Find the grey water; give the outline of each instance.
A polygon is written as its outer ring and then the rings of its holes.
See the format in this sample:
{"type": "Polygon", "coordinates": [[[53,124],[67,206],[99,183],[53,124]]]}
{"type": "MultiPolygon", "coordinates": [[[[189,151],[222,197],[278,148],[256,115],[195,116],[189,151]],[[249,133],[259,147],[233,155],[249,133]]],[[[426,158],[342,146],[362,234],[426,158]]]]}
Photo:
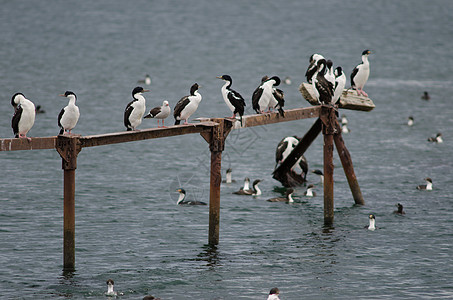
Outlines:
{"type": "MultiPolygon", "coordinates": [[[[123,111],[138,80],[151,75],[150,93],[145,94],[148,110],[168,99],[172,108],[196,81],[201,85],[202,103],[192,118],[231,116],[219,92],[223,83],[214,77],[228,73],[233,79],[233,86],[247,101],[247,114],[252,113],[250,97],[263,75],[290,76],[292,85],[283,85],[287,108],[308,107],[298,90],[312,53],[321,53],[343,67],[348,77],[364,49],[370,49],[371,75],[365,89],[377,107],[370,112],[339,110],[348,117],[350,132],[344,136],[366,204],[355,206],[338,157],[335,153],[335,219],[333,227],[324,227],[322,187],[317,176],[310,173],[306,180],[316,185],[317,198],[304,198],[304,185],[296,189],[294,205],[264,201],[279,194],[280,183],[272,179],[276,144],[287,135],[303,135],[313,123],[312,119],[232,131],[228,138],[222,161],[222,173],[232,167],[235,184],[221,186],[220,244],[215,248],[208,247],[208,207],[177,207],[177,187],[184,187],[192,199],[209,201],[209,148],[200,135],[191,135],[84,149],[79,155],[76,176],[76,272],[62,272],[63,202],[61,159],[55,150],[0,152],[0,299],[105,299],[106,279],[112,278],[123,299],[139,299],[149,294],[166,299],[266,299],[270,288],[279,286],[281,299],[423,299],[453,298],[453,233],[452,94],[453,2],[448,0],[376,1],[365,0],[327,1],[162,1],[45,1],[5,1],[1,2],[0,86],[0,138],[12,138],[10,98],[18,91],[47,111],[38,115],[30,137],[52,136],[58,134],[57,115],[68,100],[57,95],[69,90],[77,93],[81,116],[74,133],[86,135],[123,131],[123,111]],[[262,195],[255,198],[231,194],[241,186],[244,177],[261,180],[262,195]],[[415,190],[426,176],[433,178],[433,191],[415,190]],[[375,214],[377,231],[364,230],[370,213],[375,214]],[[443,144],[428,143],[427,138],[443,132],[443,144]],[[394,215],[395,203],[403,203],[406,215],[394,215]],[[425,90],[431,94],[430,102],[419,99],[425,90]],[[405,124],[409,115],[415,116],[414,127],[405,124]]],[[[322,169],[322,137],[317,138],[306,153],[310,169],[322,169]]],[[[145,119],[139,128],[156,127],[156,121],[145,119]]]]}

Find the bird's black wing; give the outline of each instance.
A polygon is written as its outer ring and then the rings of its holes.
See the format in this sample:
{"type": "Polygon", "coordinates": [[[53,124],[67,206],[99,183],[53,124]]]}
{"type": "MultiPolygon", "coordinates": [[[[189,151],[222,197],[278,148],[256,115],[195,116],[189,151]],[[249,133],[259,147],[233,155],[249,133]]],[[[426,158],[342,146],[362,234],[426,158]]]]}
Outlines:
{"type": "Polygon", "coordinates": [[[277,108],[278,105],[278,110],[281,116],[284,117],[284,111],[283,109],[285,101],[284,98],[284,94],[282,90],[278,89],[274,89],[273,91],[273,95],[276,100],[279,103],[273,108],[277,108]]]}
{"type": "Polygon", "coordinates": [[[124,123],[125,127],[129,130],[131,125],[129,118],[133,110],[133,106],[131,105],[137,100],[134,100],[127,104],[124,114],[124,123]]]}
{"type": "Polygon", "coordinates": [[[60,133],[61,134],[65,133],[64,132],[64,129],[61,124],[61,120],[63,115],[65,111],[65,108],[61,109],[61,110],[58,116],[58,126],[61,128],[60,133]]]}
{"type": "Polygon", "coordinates": [[[261,85],[259,87],[254,90],[252,97],[252,106],[253,108],[258,114],[262,112],[260,112],[259,100],[261,97],[263,93],[263,89],[261,85]]]}
{"type": "Polygon", "coordinates": [[[277,147],[276,152],[276,163],[278,163],[282,160],[283,154],[283,153],[286,149],[288,147],[288,143],[286,140],[285,142],[281,141],[277,147]]]}
{"type": "Polygon", "coordinates": [[[189,96],[185,96],[179,100],[175,106],[174,111],[175,125],[178,125],[180,120],[177,120],[177,117],[179,117],[183,109],[189,104],[190,100],[189,101],[189,96]]]}
{"type": "Polygon", "coordinates": [[[19,133],[19,123],[23,110],[22,106],[19,104],[16,109],[12,119],[12,127],[15,137],[18,137],[19,133]]]}
{"type": "Polygon", "coordinates": [[[244,108],[246,105],[245,101],[241,95],[237,92],[233,90],[230,90],[227,96],[232,105],[236,108],[235,109],[233,113],[239,113],[240,116],[243,116],[244,112],[244,108]]]}
{"type": "Polygon", "coordinates": [[[354,78],[355,77],[359,70],[359,69],[357,65],[353,70],[350,77],[351,81],[351,87],[353,88],[355,87],[354,78]]]}
{"type": "Polygon", "coordinates": [[[315,63],[310,63],[305,74],[305,76],[307,80],[308,83],[312,83],[312,78],[315,73],[316,73],[317,67],[315,63]]]}
{"type": "Polygon", "coordinates": [[[153,108],[150,112],[150,114],[153,118],[154,117],[162,111],[161,108],[162,107],[157,107],[153,108]]]}
{"type": "Polygon", "coordinates": [[[328,104],[331,102],[333,94],[333,84],[326,79],[325,77],[320,74],[319,73],[316,79],[315,86],[319,93],[319,100],[321,103],[328,104]]]}

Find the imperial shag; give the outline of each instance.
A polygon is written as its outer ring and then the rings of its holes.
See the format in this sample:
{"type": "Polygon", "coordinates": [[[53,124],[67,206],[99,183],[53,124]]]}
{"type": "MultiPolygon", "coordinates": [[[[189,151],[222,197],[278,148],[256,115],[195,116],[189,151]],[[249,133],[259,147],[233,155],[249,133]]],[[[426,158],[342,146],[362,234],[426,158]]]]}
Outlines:
{"type": "Polygon", "coordinates": [[[197,109],[202,99],[202,95],[198,93],[199,85],[196,83],[191,86],[190,95],[182,97],[177,103],[174,109],[175,125],[179,125],[181,120],[184,120],[184,124],[188,124],[187,120],[197,109]]]}
{"type": "Polygon", "coordinates": [[[207,203],[199,201],[197,201],[185,200],[186,196],[186,191],[182,188],[177,189],[177,190],[179,193],[179,197],[177,203],[177,205],[207,205],[207,203]]]}
{"type": "Polygon", "coordinates": [[[367,93],[363,92],[363,88],[367,81],[370,73],[370,65],[368,60],[368,56],[371,54],[371,50],[365,50],[362,54],[362,62],[353,69],[350,79],[351,79],[351,87],[356,90],[358,95],[362,95],[366,97],[368,97],[367,93]]]}
{"type": "Polygon", "coordinates": [[[27,138],[28,140],[32,140],[26,136],[30,129],[33,127],[36,113],[35,106],[30,100],[26,99],[22,93],[17,93],[13,96],[11,104],[15,107],[15,111],[13,116],[11,125],[12,125],[13,132],[16,138],[27,138]]]}
{"type": "Polygon", "coordinates": [[[233,114],[232,118],[236,118],[236,114],[240,114],[239,115],[242,122],[242,118],[246,104],[242,96],[235,90],[231,89],[232,81],[231,76],[227,75],[222,75],[222,76],[215,77],[222,80],[226,83],[222,86],[221,91],[222,95],[225,102],[233,114]]]}
{"type": "Polygon", "coordinates": [[[269,199],[266,201],[273,202],[284,202],[293,203],[294,201],[292,197],[292,195],[294,192],[295,191],[291,188],[288,188],[285,193],[285,197],[278,197],[269,199]]]}
{"type": "Polygon", "coordinates": [[[343,92],[346,82],[346,76],[343,71],[342,67],[338,66],[334,71],[335,79],[334,94],[332,100],[332,104],[337,104],[343,92]]]}
{"type": "Polygon", "coordinates": [[[311,55],[309,59],[309,65],[305,74],[305,76],[307,80],[308,83],[312,83],[312,79],[317,70],[317,64],[320,59],[324,59],[325,58],[321,55],[316,53],[312,55],[311,55]]]}
{"type": "Polygon", "coordinates": [[[162,106],[155,107],[152,109],[150,111],[144,118],[156,118],[158,127],[159,127],[159,120],[162,120],[162,127],[166,127],[164,125],[164,119],[168,117],[170,114],[171,109],[167,100],[163,101],[162,106]]]}
{"type": "MultiPolygon", "coordinates": [[[[258,114],[263,113],[269,108],[271,99],[278,102],[274,95],[274,85],[277,86],[280,84],[280,80],[278,76],[274,76],[262,82],[260,86],[255,90],[252,96],[252,104],[253,108],[258,114]]],[[[271,105],[276,103],[274,101],[271,105]]],[[[263,77],[263,81],[264,79],[267,77],[263,77]]]]}
{"type": "Polygon", "coordinates": [[[80,115],[78,106],[75,104],[77,99],[76,94],[70,91],[66,91],[65,94],[60,94],[59,96],[65,97],[69,99],[68,105],[63,108],[60,112],[58,118],[58,125],[61,129],[59,134],[64,134],[67,132],[71,135],[71,130],[75,127],[78,121],[80,115]]]}
{"type": "Polygon", "coordinates": [[[313,90],[315,94],[316,99],[318,100],[319,104],[330,104],[332,100],[334,88],[333,84],[325,78],[326,68],[326,63],[325,59],[320,59],[317,64],[317,70],[313,77],[312,82],[313,90]]]}
{"type": "Polygon", "coordinates": [[[140,125],[142,121],[142,118],[146,110],[146,100],[142,94],[145,92],[149,92],[149,90],[146,90],[141,87],[135,87],[132,92],[132,96],[134,100],[128,103],[124,112],[124,124],[128,131],[136,130],[136,127],[140,125]]]}

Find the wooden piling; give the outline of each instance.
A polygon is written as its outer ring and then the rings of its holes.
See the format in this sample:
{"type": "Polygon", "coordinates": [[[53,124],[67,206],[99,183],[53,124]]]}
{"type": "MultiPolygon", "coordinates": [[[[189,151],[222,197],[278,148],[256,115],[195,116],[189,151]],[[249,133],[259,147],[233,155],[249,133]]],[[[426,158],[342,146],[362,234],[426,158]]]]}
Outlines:
{"type": "Polygon", "coordinates": [[[351,157],[349,152],[345,145],[338,122],[336,122],[337,133],[334,136],[334,140],[343,168],[345,174],[347,178],[349,186],[351,190],[355,203],[361,205],[365,204],[358,182],[355,174],[353,165],[351,157]]]}

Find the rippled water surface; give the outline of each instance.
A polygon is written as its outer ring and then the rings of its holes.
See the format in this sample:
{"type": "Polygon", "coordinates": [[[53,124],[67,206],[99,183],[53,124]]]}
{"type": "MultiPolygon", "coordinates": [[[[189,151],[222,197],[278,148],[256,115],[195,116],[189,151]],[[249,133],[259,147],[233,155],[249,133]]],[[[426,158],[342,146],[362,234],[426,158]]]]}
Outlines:
{"type": "MultiPolygon", "coordinates": [[[[350,152],[366,205],[355,206],[339,160],[335,153],[335,221],[333,227],[323,227],[323,191],[318,178],[310,173],[308,181],[316,185],[317,198],[308,199],[303,196],[305,187],[296,188],[295,204],[271,203],[264,200],[278,196],[279,182],[272,179],[275,147],[283,136],[304,134],[315,120],[304,120],[233,131],[228,137],[222,161],[222,174],[230,166],[237,183],[221,187],[220,243],[216,249],[208,247],[208,207],[176,207],[176,188],[184,186],[192,200],[209,201],[209,148],[200,135],[193,135],[83,149],[79,155],[76,176],[76,272],[67,274],[62,272],[63,180],[60,157],[55,150],[0,152],[0,299],[105,299],[106,279],[112,278],[123,299],[140,299],[148,293],[166,299],[265,299],[271,287],[279,286],[281,299],[388,299],[453,298],[452,239],[453,212],[452,127],[453,63],[449,52],[453,47],[452,2],[447,0],[423,1],[164,1],[1,1],[0,88],[0,137],[12,137],[10,96],[19,91],[47,111],[37,116],[31,137],[57,135],[57,115],[67,100],[57,96],[68,89],[77,93],[81,116],[75,132],[84,135],[123,131],[123,111],[138,80],[148,73],[152,76],[151,92],[146,95],[148,109],[168,100],[172,107],[198,81],[203,100],[194,117],[222,117],[231,115],[221,97],[219,75],[228,74],[234,78],[233,87],[245,97],[251,114],[251,95],[263,75],[291,76],[292,85],[282,85],[288,109],[309,105],[298,92],[311,54],[319,51],[349,73],[359,61],[362,50],[371,48],[371,75],[365,89],[377,107],[371,112],[345,111],[351,132],[343,137],[350,152]],[[263,195],[255,198],[232,195],[245,177],[261,178],[263,195]],[[434,180],[434,191],[419,191],[414,188],[429,176],[434,180]],[[370,213],[375,214],[378,230],[372,232],[364,229],[370,213]],[[444,144],[427,143],[427,137],[443,132],[444,144]],[[404,205],[405,216],[392,214],[398,201],[404,205]],[[430,102],[419,99],[425,89],[431,94],[430,102]],[[415,117],[414,127],[405,126],[409,114],[415,117]]],[[[305,154],[311,169],[322,168],[322,138],[318,138],[305,154]]],[[[144,120],[140,128],[155,127],[155,120],[144,120]]]]}

